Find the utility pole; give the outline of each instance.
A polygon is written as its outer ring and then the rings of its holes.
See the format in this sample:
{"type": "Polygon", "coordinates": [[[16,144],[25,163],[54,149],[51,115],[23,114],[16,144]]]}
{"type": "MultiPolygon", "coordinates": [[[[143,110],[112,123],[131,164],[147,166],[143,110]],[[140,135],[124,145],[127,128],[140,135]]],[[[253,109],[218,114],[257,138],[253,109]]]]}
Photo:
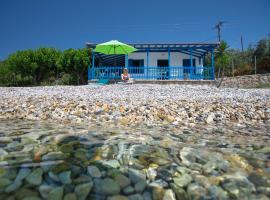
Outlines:
{"type": "Polygon", "coordinates": [[[242,53],[244,51],[243,44],[243,38],[241,34],[241,47],[242,53]]]}
{"type": "Polygon", "coordinates": [[[221,27],[222,27],[224,23],[227,23],[224,21],[220,21],[215,25],[214,29],[216,29],[218,34],[218,40],[220,43],[221,39],[221,27]]]}

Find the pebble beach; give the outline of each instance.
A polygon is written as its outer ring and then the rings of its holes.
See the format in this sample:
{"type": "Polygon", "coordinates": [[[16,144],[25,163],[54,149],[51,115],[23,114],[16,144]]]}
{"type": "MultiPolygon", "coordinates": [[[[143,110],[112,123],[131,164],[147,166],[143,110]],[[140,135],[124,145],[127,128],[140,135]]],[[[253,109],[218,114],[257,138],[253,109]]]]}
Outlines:
{"type": "Polygon", "coordinates": [[[210,200],[249,199],[264,200],[270,198],[270,89],[254,89],[218,88],[209,86],[173,85],[138,85],[105,85],[36,87],[12,88],[0,88],[0,199],[48,200],[78,200],[83,199],[96,200],[186,200],[201,199],[210,200]]]}
{"type": "Polygon", "coordinates": [[[251,123],[270,123],[270,89],[243,89],[227,88],[217,89],[216,87],[204,86],[174,85],[116,85],[98,86],[90,85],[85,86],[32,87],[27,88],[0,88],[0,118],[5,119],[53,120],[78,122],[87,121],[85,122],[100,123],[104,122],[113,123],[117,123],[130,126],[144,123],[148,124],[165,123],[171,123],[175,124],[184,123],[224,123],[228,122],[251,123]]]}

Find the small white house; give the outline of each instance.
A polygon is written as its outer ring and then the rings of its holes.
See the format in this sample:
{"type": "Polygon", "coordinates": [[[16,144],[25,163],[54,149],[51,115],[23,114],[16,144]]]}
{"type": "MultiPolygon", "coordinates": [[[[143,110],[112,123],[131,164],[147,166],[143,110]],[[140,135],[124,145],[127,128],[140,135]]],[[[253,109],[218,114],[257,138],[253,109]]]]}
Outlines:
{"type": "Polygon", "coordinates": [[[97,44],[87,43],[87,47],[92,49],[92,58],[93,56],[92,68],[89,67],[89,71],[88,76],[89,80],[103,78],[116,78],[120,77],[121,72],[124,67],[128,68],[130,74],[134,79],[161,80],[181,80],[185,79],[196,80],[214,80],[214,50],[220,43],[195,43],[155,44],[128,44],[139,50],[128,55],[107,55],[99,53],[95,53],[93,50],[97,44]],[[204,66],[204,59],[207,53],[212,53],[212,61],[211,66],[204,66]]]}

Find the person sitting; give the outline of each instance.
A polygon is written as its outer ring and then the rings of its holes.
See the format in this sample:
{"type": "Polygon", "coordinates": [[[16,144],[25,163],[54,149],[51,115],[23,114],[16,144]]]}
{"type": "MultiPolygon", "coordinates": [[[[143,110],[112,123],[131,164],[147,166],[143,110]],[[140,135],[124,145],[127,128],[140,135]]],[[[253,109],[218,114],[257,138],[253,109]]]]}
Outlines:
{"type": "Polygon", "coordinates": [[[130,77],[129,72],[128,74],[128,70],[129,69],[125,68],[124,67],[123,72],[121,75],[121,80],[126,83],[132,83],[133,81],[130,77]]]}

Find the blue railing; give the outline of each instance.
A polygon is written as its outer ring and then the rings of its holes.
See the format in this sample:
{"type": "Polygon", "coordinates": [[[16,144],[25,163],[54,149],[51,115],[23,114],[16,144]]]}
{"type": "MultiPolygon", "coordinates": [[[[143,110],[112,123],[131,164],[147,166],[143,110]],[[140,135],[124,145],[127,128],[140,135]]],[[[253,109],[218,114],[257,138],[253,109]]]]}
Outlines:
{"type": "MultiPolygon", "coordinates": [[[[127,66],[128,70],[131,77],[138,80],[214,80],[213,68],[210,66],[172,66],[167,66],[163,67],[157,66],[151,66],[147,67],[143,66],[127,66]]],[[[95,79],[120,79],[124,66],[98,66],[94,68],[89,68],[88,75],[88,80],[95,79]]]]}

